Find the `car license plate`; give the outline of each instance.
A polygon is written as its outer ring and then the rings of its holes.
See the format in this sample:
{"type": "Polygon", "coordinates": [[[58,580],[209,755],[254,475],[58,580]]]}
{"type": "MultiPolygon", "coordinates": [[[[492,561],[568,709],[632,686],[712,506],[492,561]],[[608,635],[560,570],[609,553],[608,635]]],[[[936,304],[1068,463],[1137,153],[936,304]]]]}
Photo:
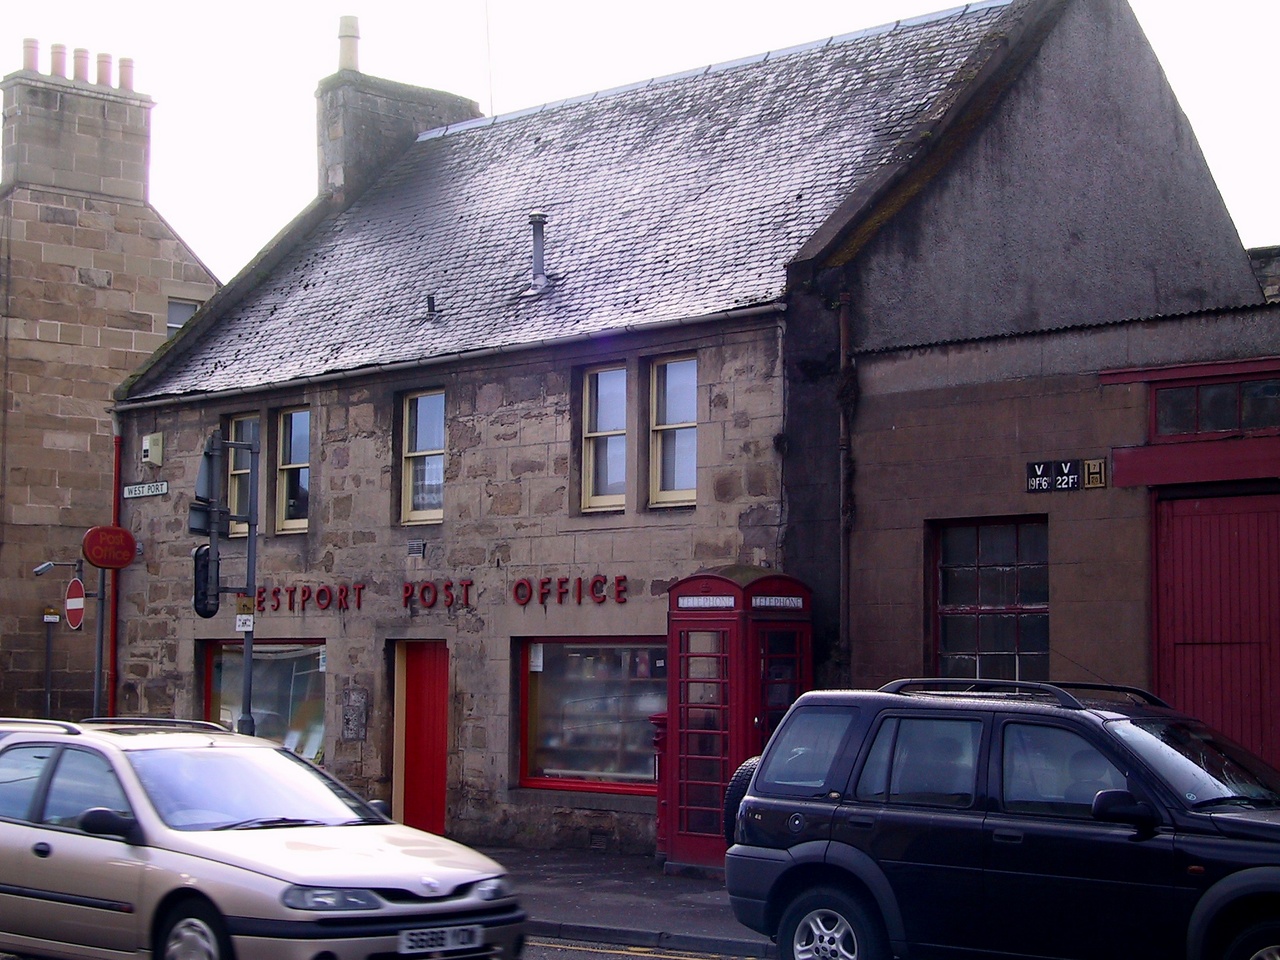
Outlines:
{"type": "Polygon", "coordinates": [[[398,952],[404,954],[436,950],[458,949],[480,946],[483,941],[483,927],[479,925],[461,926],[405,930],[400,932],[398,952]]]}

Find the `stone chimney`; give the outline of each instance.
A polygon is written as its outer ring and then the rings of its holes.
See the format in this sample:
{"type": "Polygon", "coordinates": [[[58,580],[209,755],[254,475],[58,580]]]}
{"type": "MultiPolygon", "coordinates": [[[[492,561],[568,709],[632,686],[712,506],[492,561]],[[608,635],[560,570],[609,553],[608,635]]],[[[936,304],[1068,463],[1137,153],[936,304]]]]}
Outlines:
{"type": "Polygon", "coordinates": [[[17,185],[56,189],[146,204],[149,195],[150,113],[154,101],[133,91],[133,61],[121,59],[119,85],[112,85],[112,57],[107,53],[98,55],[96,83],[88,78],[89,51],[76,49],[74,77],[66,77],[66,47],[54,43],[49,74],[39,73],[39,43],[33,39],[24,40],[23,69],[0,79],[0,92],[3,96],[3,151],[0,157],[0,190],[17,185]]]}
{"type": "Polygon", "coordinates": [[[353,199],[414,141],[421,132],[483,116],[476,102],[455,95],[366,76],[358,70],[358,26],[356,17],[341,17],[339,33],[339,72],[321,81],[317,93],[317,121],[320,193],[332,193],[344,201],[353,199]]]}

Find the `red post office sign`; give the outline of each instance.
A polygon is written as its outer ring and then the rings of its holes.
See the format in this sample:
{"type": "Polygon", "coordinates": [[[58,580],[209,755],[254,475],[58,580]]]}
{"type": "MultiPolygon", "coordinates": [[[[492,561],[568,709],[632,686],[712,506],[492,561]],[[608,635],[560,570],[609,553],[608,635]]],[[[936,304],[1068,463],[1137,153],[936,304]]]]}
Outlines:
{"type": "Polygon", "coordinates": [[[128,530],[117,526],[96,526],[87,531],[82,541],[82,553],[86,561],[95,567],[109,569],[122,569],[128,566],[136,556],[136,540],[128,530]]]}

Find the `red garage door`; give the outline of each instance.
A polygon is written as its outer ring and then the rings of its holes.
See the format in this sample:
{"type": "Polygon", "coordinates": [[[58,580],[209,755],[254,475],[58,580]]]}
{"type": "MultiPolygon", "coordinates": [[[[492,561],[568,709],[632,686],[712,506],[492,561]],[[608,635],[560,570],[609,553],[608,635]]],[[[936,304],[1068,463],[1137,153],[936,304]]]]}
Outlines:
{"type": "Polygon", "coordinates": [[[1280,496],[1248,496],[1167,501],[1159,504],[1156,582],[1156,671],[1158,692],[1177,707],[1200,718],[1280,766],[1280,716],[1272,707],[1273,679],[1280,679],[1280,496]]]}

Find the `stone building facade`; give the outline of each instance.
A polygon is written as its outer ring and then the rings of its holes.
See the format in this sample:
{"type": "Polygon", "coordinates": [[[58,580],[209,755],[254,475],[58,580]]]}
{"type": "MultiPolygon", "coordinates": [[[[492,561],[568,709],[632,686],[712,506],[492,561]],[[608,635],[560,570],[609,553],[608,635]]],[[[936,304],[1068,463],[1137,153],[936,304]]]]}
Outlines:
{"type": "MultiPolygon", "coordinates": [[[[65,590],[88,528],[113,523],[118,485],[114,470],[118,438],[109,409],[113,388],[143,361],[218,287],[216,279],[148,201],[151,98],[132,90],[133,64],[124,58],[114,83],[111,56],[99,55],[92,79],[88,51],[76,49],[69,73],[65,47],[53,45],[50,73],[40,73],[38,43],[28,40],[22,69],[0,80],[3,97],[3,154],[0,163],[0,321],[3,325],[3,406],[0,415],[0,704],[0,713],[70,717],[87,714],[92,706],[98,604],[90,597],[81,629],[70,631],[65,620],[46,625],[45,612],[62,617],[65,590]],[[48,560],[62,565],[37,580],[32,570],[48,560]],[[52,657],[46,664],[46,632],[52,657]]],[[[114,644],[114,581],[107,576],[104,591],[109,644],[114,644]]],[[[100,591],[97,571],[86,565],[85,584],[90,595],[100,591]]]]}
{"type": "MultiPolygon", "coordinates": [[[[697,574],[782,572],[811,591],[812,656],[818,684],[868,686],[898,674],[1117,680],[1183,689],[1156,664],[1152,487],[1258,480],[1254,434],[1228,479],[1203,463],[1214,444],[1156,430],[1162,385],[1177,423],[1200,379],[1267,396],[1274,333],[1257,279],[1156,60],[1123,0],[997,0],[820,43],[497,118],[469,118],[466,104],[424,91],[442,115],[379,171],[334,171],[324,159],[374,156],[322,138],[322,197],[115,394],[127,450],[157,432],[165,437],[167,495],[131,500],[123,518],[146,552],[125,574],[120,698],[124,709],[240,721],[247,641],[252,643],[253,726],[381,797],[406,821],[472,840],[661,850],[685,833],[719,857],[723,787],[735,761],[759,749],[760,713],[729,722],[768,679],[760,651],[724,651],[729,628],[677,630],[668,588],[697,574]],[[192,613],[189,509],[205,447],[214,433],[233,442],[218,474],[232,517],[220,543],[224,608],[206,619],[192,613]],[[1176,448],[1196,471],[1179,475],[1166,461],[1176,448]],[[256,539],[244,536],[252,502],[261,505],[256,539]],[[677,732],[655,751],[663,714],[677,732]],[[256,486],[246,450],[261,449],[256,486]]],[[[393,90],[346,70],[321,85],[321,99],[367,109],[393,90]]],[[[688,599],[702,613],[732,606],[728,588],[688,599]]],[[[356,118],[326,131],[374,129],[356,118]]]]}

